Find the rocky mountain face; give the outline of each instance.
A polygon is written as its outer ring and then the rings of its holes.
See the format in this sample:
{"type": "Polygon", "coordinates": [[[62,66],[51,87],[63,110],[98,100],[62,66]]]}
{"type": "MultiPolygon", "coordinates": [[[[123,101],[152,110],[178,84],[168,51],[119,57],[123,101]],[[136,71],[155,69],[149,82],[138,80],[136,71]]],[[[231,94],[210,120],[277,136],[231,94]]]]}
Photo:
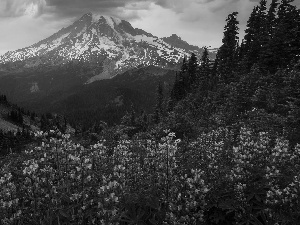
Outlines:
{"type": "Polygon", "coordinates": [[[133,28],[129,22],[116,18],[88,13],[83,16],[68,27],[61,30],[49,37],[31,46],[14,51],[8,52],[0,57],[0,63],[11,65],[10,67],[21,69],[63,65],[67,65],[72,62],[73,64],[84,63],[89,64],[90,72],[86,77],[86,83],[91,83],[95,81],[110,78],[127,70],[139,66],[147,66],[152,65],[164,68],[175,68],[185,55],[189,55],[193,52],[200,56],[203,50],[198,47],[190,45],[175,34],[166,38],[159,38],[138,28],[133,28]]]}

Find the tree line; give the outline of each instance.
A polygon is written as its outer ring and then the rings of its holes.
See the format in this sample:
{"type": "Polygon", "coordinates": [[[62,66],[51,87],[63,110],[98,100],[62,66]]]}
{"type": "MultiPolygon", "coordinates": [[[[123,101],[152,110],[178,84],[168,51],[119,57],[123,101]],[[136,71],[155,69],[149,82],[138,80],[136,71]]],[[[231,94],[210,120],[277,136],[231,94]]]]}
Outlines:
{"type": "Polygon", "coordinates": [[[180,69],[175,75],[175,81],[171,90],[163,90],[163,85],[159,84],[157,88],[157,99],[152,114],[143,113],[137,114],[133,110],[125,115],[122,124],[138,127],[137,132],[156,129],[170,128],[181,137],[193,138],[203,131],[208,131],[220,127],[227,127],[234,129],[246,123],[259,131],[264,129],[275,135],[285,135],[292,145],[296,144],[300,138],[300,97],[299,93],[300,83],[300,64],[299,60],[300,52],[300,10],[296,8],[292,0],[273,0],[268,7],[266,0],[262,0],[254,8],[248,20],[244,38],[239,42],[238,12],[234,12],[227,16],[221,47],[219,48],[215,61],[209,58],[207,46],[199,60],[193,52],[189,58],[184,58],[180,69]]]}

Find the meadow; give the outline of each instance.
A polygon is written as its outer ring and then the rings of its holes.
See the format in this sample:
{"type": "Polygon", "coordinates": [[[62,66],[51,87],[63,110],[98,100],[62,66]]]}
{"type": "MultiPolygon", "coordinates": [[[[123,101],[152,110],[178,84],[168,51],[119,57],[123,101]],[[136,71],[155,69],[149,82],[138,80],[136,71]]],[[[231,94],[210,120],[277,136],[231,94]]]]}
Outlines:
{"type": "Polygon", "coordinates": [[[300,187],[300,144],[290,149],[288,141],[278,137],[274,142],[265,132],[255,133],[246,127],[242,127],[234,144],[232,142],[232,133],[224,128],[200,135],[197,140],[187,143],[175,138],[175,134],[165,129],[165,135],[159,140],[149,136],[145,137],[141,135],[133,139],[121,138],[113,143],[104,139],[93,145],[83,147],[82,145],[74,143],[70,134],[63,134],[59,131],[35,132],[36,147],[30,146],[23,154],[12,154],[3,159],[0,171],[0,224],[112,224],[214,224],[298,224],[300,217],[299,197],[300,187]]]}

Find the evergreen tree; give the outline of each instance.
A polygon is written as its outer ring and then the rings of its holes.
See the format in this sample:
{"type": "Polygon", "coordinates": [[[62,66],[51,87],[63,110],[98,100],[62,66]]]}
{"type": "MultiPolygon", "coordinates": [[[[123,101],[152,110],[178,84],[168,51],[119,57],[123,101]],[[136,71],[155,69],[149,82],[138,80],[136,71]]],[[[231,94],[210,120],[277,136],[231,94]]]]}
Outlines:
{"type": "Polygon", "coordinates": [[[259,57],[261,50],[262,44],[265,40],[267,38],[266,21],[267,16],[266,15],[266,2],[265,0],[261,0],[259,6],[254,7],[254,8],[247,23],[247,28],[245,31],[245,43],[243,43],[244,58],[243,60],[245,71],[243,72],[249,72],[252,66],[259,61],[259,57]]]}
{"type": "Polygon", "coordinates": [[[171,91],[171,102],[169,107],[172,108],[176,103],[177,102],[181,100],[185,97],[187,93],[188,81],[188,65],[185,57],[184,57],[180,72],[178,73],[176,73],[175,81],[173,87],[171,91]]]}
{"type": "Polygon", "coordinates": [[[175,80],[172,88],[170,94],[170,98],[168,104],[168,111],[171,111],[174,107],[177,101],[177,89],[179,80],[177,71],[175,74],[175,80]]]}
{"type": "Polygon", "coordinates": [[[139,131],[144,131],[142,132],[146,131],[146,130],[148,126],[148,116],[144,110],[142,110],[139,117],[136,120],[136,124],[137,126],[139,131]]]}
{"type": "Polygon", "coordinates": [[[181,71],[184,75],[188,70],[188,65],[187,61],[186,56],[184,56],[181,68],[181,71]]]}
{"type": "Polygon", "coordinates": [[[130,115],[130,126],[135,126],[135,122],[136,116],[135,115],[135,111],[132,105],[130,115]]]}
{"type": "Polygon", "coordinates": [[[193,53],[192,53],[188,61],[188,75],[187,80],[188,78],[188,84],[187,91],[191,91],[194,87],[195,89],[197,78],[197,74],[198,64],[196,55],[193,53]]]}
{"type": "Polygon", "coordinates": [[[204,49],[203,53],[201,57],[201,68],[207,70],[209,68],[209,64],[210,62],[208,48],[206,46],[202,48],[204,48],[204,49]]]}
{"type": "Polygon", "coordinates": [[[177,89],[178,95],[178,100],[180,100],[184,98],[186,96],[189,85],[189,81],[188,68],[189,70],[188,62],[186,58],[187,57],[184,57],[180,72],[179,71],[178,78],[178,85],[177,89]]]}
{"type": "Polygon", "coordinates": [[[250,72],[242,74],[239,81],[235,84],[235,88],[233,93],[231,93],[234,97],[236,101],[235,104],[236,104],[235,108],[241,113],[243,113],[253,108],[252,96],[254,96],[257,89],[259,85],[259,80],[262,76],[260,69],[256,63],[252,67],[250,72]]]}
{"type": "Polygon", "coordinates": [[[211,90],[212,82],[211,84],[211,79],[210,62],[209,55],[207,47],[204,47],[204,49],[203,53],[201,57],[201,64],[199,70],[199,76],[198,81],[200,90],[204,91],[211,90]]]}
{"type": "Polygon", "coordinates": [[[269,37],[272,38],[273,33],[276,26],[276,20],[277,10],[278,4],[279,6],[278,0],[272,0],[272,1],[269,8],[267,15],[266,25],[266,29],[269,37]]]}
{"type": "Polygon", "coordinates": [[[136,124],[136,118],[135,111],[133,106],[132,104],[130,111],[127,111],[123,117],[121,119],[121,123],[122,125],[131,126],[135,126],[136,124]]]}
{"type": "Polygon", "coordinates": [[[300,19],[299,10],[297,10],[295,6],[291,4],[294,0],[282,0],[278,8],[277,16],[274,20],[274,8],[276,4],[276,2],[271,5],[268,16],[268,28],[269,32],[272,32],[272,36],[267,44],[264,48],[263,58],[262,59],[263,67],[272,73],[274,73],[280,68],[286,68],[289,64],[298,60],[300,52],[299,36],[300,26],[300,19]],[[276,23],[274,24],[275,19],[276,23]]]}
{"type": "Polygon", "coordinates": [[[261,38],[261,49],[259,57],[259,63],[260,67],[266,69],[264,70],[268,70],[269,65],[272,64],[272,59],[273,55],[271,44],[273,41],[274,35],[274,31],[276,27],[277,23],[277,12],[278,4],[279,6],[278,0],[272,0],[268,11],[266,16],[265,27],[264,35],[261,38]]]}
{"type": "Polygon", "coordinates": [[[159,123],[163,115],[163,102],[164,98],[163,93],[163,88],[161,83],[159,83],[157,87],[156,105],[154,111],[155,109],[154,116],[154,121],[155,123],[159,123]]]}
{"type": "Polygon", "coordinates": [[[230,14],[226,20],[227,23],[224,29],[224,35],[222,41],[222,45],[219,50],[215,61],[216,65],[215,64],[216,73],[219,77],[221,83],[229,84],[230,82],[234,81],[233,72],[234,69],[237,63],[237,58],[235,58],[237,54],[238,38],[238,30],[239,30],[238,26],[239,22],[238,23],[237,18],[238,12],[234,12],[230,14]]]}

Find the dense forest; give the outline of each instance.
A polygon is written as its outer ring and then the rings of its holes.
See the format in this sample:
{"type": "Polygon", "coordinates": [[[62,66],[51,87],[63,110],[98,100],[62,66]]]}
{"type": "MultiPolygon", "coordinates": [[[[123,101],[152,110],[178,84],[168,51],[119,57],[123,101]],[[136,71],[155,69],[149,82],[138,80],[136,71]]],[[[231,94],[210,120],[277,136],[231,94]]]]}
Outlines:
{"type": "Polygon", "coordinates": [[[0,224],[144,224],[148,225],[169,224],[175,225],[186,224],[215,225],[219,224],[286,225],[295,225],[300,224],[300,42],[300,10],[295,7],[292,0],[272,0],[269,6],[266,0],[261,0],[253,10],[248,20],[244,39],[239,43],[238,13],[234,12],[227,16],[222,43],[215,60],[209,59],[207,47],[200,59],[193,53],[189,58],[184,58],[180,69],[177,73],[173,87],[167,92],[160,83],[157,88],[156,103],[151,114],[144,111],[135,112],[134,107],[124,115],[119,125],[109,126],[104,122],[98,122],[88,129],[76,129],[75,135],[71,135],[65,130],[67,122],[61,127],[50,124],[35,132],[32,138],[32,146],[17,154],[10,154],[0,161],[0,224]]]}

